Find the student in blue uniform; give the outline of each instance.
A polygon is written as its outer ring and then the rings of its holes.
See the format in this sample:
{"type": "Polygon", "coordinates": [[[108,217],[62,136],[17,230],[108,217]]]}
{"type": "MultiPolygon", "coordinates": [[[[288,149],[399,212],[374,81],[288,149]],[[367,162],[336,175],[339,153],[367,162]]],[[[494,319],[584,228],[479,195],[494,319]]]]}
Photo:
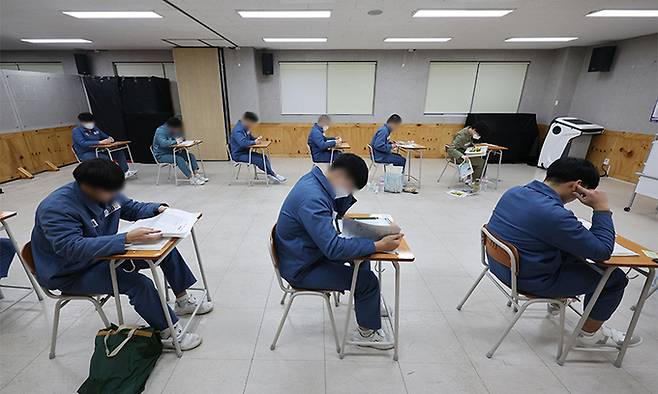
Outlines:
{"type": "Polygon", "coordinates": [[[14,257],[16,252],[12,244],[10,239],[4,238],[0,238],[0,278],[6,277],[8,273],[11,263],[14,257]]]}
{"type": "MultiPolygon", "coordinates": [[[[313,162],[318,163],[329,163],[331,159],[332,155],[331,149],[342,142],[341,137],[329,137],[325,136],[325,133],[329,128],[331,121],[329,115],[321,115],[316,123],[312,127],[309,134],[307,142],[310,148],[313,162]]],[[[333,155],[334,159],[342,152],[339,150],[334,150],[333,155]]]]}
{"type": "MultiPolygon", "coordinates": [[[[348,261],[380,251],[395,250],[399,245],[402,234],[387,236],[376,242],[365,238],[341,238],[334,226],[334,213],[341,218],[356,201],[351,193],[364,187],[368,179],[368,170],[364,160],[353,154],[346,153],[337,157],[325,173],[317,166],[301,178],[289,193],[283,204],[276,224],[275,239],[282,277],[293,287],[311,289],[350,290],[353,268],[344,264],[348,261]]],[[[355,310],[358,326],[351,337],[361,345],[390,350],[391,346],[381,344],[390,340],[381,329],[380,306],[380,291],[378,279],[371,270],[369,263],[365,262],[360,265],[355,292],[355,310]]]]}
{"type": "Polygon", "coordinates": [[[396,143],[390,140],[390,135],[400,126],[402,121],[400,116],[397,114],[393,114],[388,119],[386,123],[379,128],[373,136],[370,144],[373,149],[374,158],[376,162],[381,163],[392,164],[396,166],[405,166],[406,160],[403,156],[392,152],[397,147],[396,143]]]}
{"type": "MultiPolygon", "coordinates": [[[[251,146],[262,142],[262,137],[254,137],[251,133],[251,131],[259,121],[258,117],[255,113],[247,111],[243,115],[242,119],[237,123],[231,132],[229,143],[230,152],[233,160],[237,162],[249,163],[250,158],[250,148],[251,146]]],[[[267,176],[273,181],[277,183],[284,183],[286,178],[276,173],[272,167],[268,157],[254,151],[251,155],[251,163],[255,165],[260,169],[267,172],[267,176]]]]}
{"type": "MultiPolygon", "coordinates": [[[[114,138],[105,133],[96,126],[93,114],[85,112],[78,115],[79,125],[72,129],[72,134],[73,148],[79,160],[84,161],[96,158],[96,151],[94,145],[114,143],[114,138]]],[[[124,173],[126,178],[133,176],[137,172],[130,170],[123,150],[112,152],[112,157],[117,163],[124,173]]],[[[109,156],[105,151],[100,151],[98,157],[109,160],[109,156]]]]}
{"type": "MultiPolygon", "coordinates": [[[[56,289],[68,294],[113,294],[108,262],[97,258],[126,252],[126,244],[152,241],[162,237],[157,231],[149,228],[139,228],[126,233],[117,233],[120,219],[131,221],[155,216],[167,209],[167,205],[162,203],[143,203],[132,200],[119,193],[124,185],[124,177],[118,166],[106,160],[95,159],[79,164],[73,172],[75,181],[60,187],[43,200],[37,208],[34,226],[31,237],[37,277],[40,284],[50,289],[56,289]]],[[[119,292],[127,295],[138,314],[151,326],[160,331],[166,346],[173,347],[172,334],[167,326],[158,292],[149,278],[139,273],[140,269],[148,268],[147,262],[132,260],[124,263],[117,271],[119,292]]],[[[178,317],[192,313],[199,306],[198,314],[208,313],[213,309],[213,305],[188,294],[186,290],[195,283],[196,279],[178,251],[175,249],[159,264],[176,297],[174,308],[169,310],[175,329],[175,335],[183,350],[191,349],[201,344],[201,336],[189,332],[181,336],[182,328],[178,317]]]]}
{"type": "Polygon", "coordinates": [[[154,135],[152,145],[153,151],[159,163],[175,163],[185,177],[189,179],[191,184],[198,185],[203,185],[209,180],[198,172],[199,168],[196,158],[191,152],[189,158],[190,163],[188,163],[188,154],[183,150],[178,150],[174,158],[173,150],[173,146],[183,141],[183,123],[178,117],[173,117],[168,119],[165,123],[157,128],[154,135]]]}
{"type": "MultiPolygon", "coordinates": [[[[606,193],[596,189],[599,183],[599,173],[591,163],[583,159],[571,158],[562,158],[549,165],[544,182],[534,181],[526,185],[512,188],[502,196],[495,209],[488,225],[489,231],[518,248],[520,256],[519,272],[517,278],[519,292],[541,297],[570,297],[584,294],[587,304],[601,277],[583,260],[603,261],[610,258],[615,244],[615,231],[606,193]],[[577,200],[593,209],[590,229],[586,228],[564,204],[577,200]]],[[[580,345],[588,347],[607,346],[619,347],[622,343],[626,334],[604,324],[618,307],[628,281],[623,271],[615,269],[606,284],[579,336],[580,345]]],[[[507,267],[495,263],[490,265],[490,269],[500,280],[509,285],[511,272],[507,267]]],[[[641,337],[632,337],[630,346],[639,345],[641,337]]],[[[552,306],[550,312],[558,312],[552,306]]]]}

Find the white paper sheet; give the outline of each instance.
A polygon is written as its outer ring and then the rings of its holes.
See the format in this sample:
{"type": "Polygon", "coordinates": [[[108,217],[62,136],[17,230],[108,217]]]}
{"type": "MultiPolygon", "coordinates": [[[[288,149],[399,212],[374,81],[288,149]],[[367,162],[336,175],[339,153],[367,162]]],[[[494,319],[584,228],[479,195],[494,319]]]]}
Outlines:
{"type": "MultiPolygon", "coordinates": [[[[619,244],[615,242],[613,252],[611,256],[615,257],[630,256],[638,256],[638,254],[619,244]]],[[[578,220],[582,223],[585,228],[589,230],[591,227],[592,223],[582,218],[578,218],[578,220]]]]}
{"type": "Polygon", "coordinates": [[[138,220],[121,231],[124,232],[128,232],[137,228],[144,227],[157,229],[161,231],[163,237],[178,237],[183,238],[187,236],[198,219],[199,213],[193,213],[177,209],[169,208],[162,213],[151,218],[138,220]]]}
{"type": "Polygon", "coordinates": [[[387,235],[397,234],[401,232],[400,227],[393,223],[389,217],[383,216],[374,216],[371,218],[361,218],[357,219],[349,218],[343,218],[342,223],[342,234],[345,238],[360,237],[371,239],[375,242],[387,235]]]}

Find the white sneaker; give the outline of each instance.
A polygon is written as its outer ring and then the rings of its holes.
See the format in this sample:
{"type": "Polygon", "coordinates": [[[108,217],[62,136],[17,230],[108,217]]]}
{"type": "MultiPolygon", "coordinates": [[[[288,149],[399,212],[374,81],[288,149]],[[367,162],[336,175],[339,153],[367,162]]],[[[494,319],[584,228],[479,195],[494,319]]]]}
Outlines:
{"type": "Polygon", "coordinates": [[[190,183],[193,185],[201,185],[205,184],[205,181],[196,177],[192,177],[191,179],[190,177],[190,183]]]}
{"type": "Polygon", "coordinates": [[[199,303],[202,303],[197,312],[197,315],[202,315],[208,313],[212,311],[214,307],[213,303],[204,300],[200,301],[193,295],[188,295],[186,299],[180,300],[176,300],[174,306],[174,311],[177,316],[182,316],[192,314],[196,308],[199,303]]]}
{"type": "Polygon", "coordinates": [[[136,175],[137,173],[137,171],[135,170],[129,170],[125,172],[124,175],[126,179],[130,178],[136,175]]]}
{"type": "Polygon", "coordinates": [[[280,183],[285,183],[287,180],[287,178],[283,177],[284,176],[278,174],[274,176],[276,180],[280,183]]]}
{"type": "Polygon", "coordinates": [[[203,182],[208,182],[209,180],[209,178],[207,178],[204,176],[200,174],[195,174],[194,177],[198,179],[205,181],[203,182]]]}
{"type": "MultiPolygon", "coordinates": [[[[182,351],[185,351],[193,349],[197,347],[202,343],[202,339],[199,334],[187,332],[185,335],[181,335],[182,333],[182,327],[179,321],[174,325],[174,329],[176,333],[176,338],[182,351]]],[[[175,349],[173,339],[169,327],[160,333],[161,338],[163,346],[168,349],[175,349]]]]}
{"type": "Polygon", "coordinates": [[[380,350],[388,350],[394,348],[394,346],[391,341],[383,330],[363,330],[357,327],[352,334],[352,342],[359,346],[364,347],[369,347],[374,348],[380,350]]]}
{"type": "MultiPolygon", "coordinates": [[[[600,329],[593,333],[589,334],[581,331],[578,337],[578,339],[580,346],[592,348],[597,347],[614,347],[618,348],[622,346],[626,335],[625,333],[610,327],[602,326],[600,329]]],[[[633,336],[629,342],[629,347],[634,347],[640,345],[644,339],[638,336],[633,336]]]]}

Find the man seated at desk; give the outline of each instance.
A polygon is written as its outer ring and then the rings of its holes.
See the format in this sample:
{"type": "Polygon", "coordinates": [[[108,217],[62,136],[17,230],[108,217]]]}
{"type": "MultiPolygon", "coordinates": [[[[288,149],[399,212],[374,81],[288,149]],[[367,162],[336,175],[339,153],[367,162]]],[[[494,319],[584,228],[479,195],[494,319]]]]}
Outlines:
{"type": "MultiPolygon", "coordinates": [[[[152,241],[162,237],[157,231],[147,228],[139,228],[126,233],[117,233],[120,219],[131,221],[155,216],[167,209],[167,205],[160,203],[144,203],[131,200],[120,193],[124,185],[124,178],[118,166],[101,158],[80,163],[73,172],[75,181],[60,187],[43,200],[37,208],[31,239],[38,282],[44,287],[75,295],[112,294],[113,290],[108,262],[99,258],[126,252],[126,244],[152,241]]],[[[137,313],[151,326],[160,331],[165,346],[173,347],[172,334],[166,322],[158,292],[149,278],[139,273],[140,269],[148,268],[147,262],[138,260],[127,261],[116,270],[119,292],[128,296],[137,313]]],[[[182,351],[197,347],[201,342],[201,337],[197,334],[187,332],[181,337],[182,329],[178,316],[191,314],[199,304],[198,314],[204,314],[213,310],[213,305],[188,294],[186,290],[197,281],[178,250],[174,250],[159,264],[176,297],[174,308],[169,311],[182,351]]]]}
{"type": "MultiPolygon", "coordinates": [[[[356,190],[364,187],[368,179],[368,170],[364,160],[353,154],[346,153],[337,157],[325,173],[317,166],[301,178],[289,193],[281,208],[275,229],[275,242],[280,263],[279,267],[282,277],[292,286],[298,288],[343,291],[350,289],[354,269],[344,263],[377,252],[395,250],[400,244],[401,234],[387,236],[376,242],[365,238],[341,238],[334,225],[334,215],[341,217],[356,201],[352,194],[356,190]]],[[[351,338],[360,345],[385,350],[393,347],[380,344],[391,340],[381,329],[380,306],[380,291],[378,279],[371,270],[368,261],[360,265],[355,291],[355,310],[358,326],[351,338]]]]}
{"type": "MultiPolygon", "coordinates": [[[[330,117],[327,115],[321,115],[316,123],[312,127],[309,134],[307,142],[310,148],[312,157],[314,163],[330,163],[332,156],[332,149],[342,142],[341,137],[329,137],[325,136],[325,132],[329,129],[330,123],[330,117]]],[[[341,152],[340,150],[333,150],[333,157],[336,158],[341,152]]]]}
{"type": "MultiPolygon", "coordinates": [[[[448,147],[447,155],[458,164],[460,164],[464,161],[463,157],[469,147],[474,146],[474,142],[481,138],[477,130],[482,130],[485,126],[482,124],[477,124],[465,127],[455,134],[451,143],[448,147]]],[[[479,183],[483,173],[485,161],[483,157],[476,156],[474,157],[469,157],[473,171],[471,186],[474,191],[479,191],[479,183]]]]}
{"type": "Polygon", "coordinates": [[[373,150],[374,159],[376,163],[392,164],[396,166],[404,167],[406,163],[406,159],[402,156],[392,151],[397,148],[397,144],[390,140],[390,135],[401,125],[402,119],[398,114],[393,114],[388,119],[385,124],[380,127],[373,136],[370,144],[373,150]]]}
{"type": "MultiPolygon", "coordinates": [[[[72,133],[73,149],[79,161],[84,161],[96,158],[96,145],[111,144],[115,139],[96,127],[94,115],[88,112],[78,114],[79,125],[72,129],[72,133]]],[[[130,170],[123,150],[119,150],[112,152],[112,157],[117,163],[124,173],[126,178],[132,177],[137,171],[130,170]]],[[[102,150],[98,152],[98,157],[111,160],[106,151],[102,150]]]]}
{"type": "Polygon", "coordinates": [[[175,163],[186,178],[194,185],[203,185],[209,180],[198,172],[199,168],[196,158],[193,154],[189,153],[189,159],[190,163],[188,163],[188,153],[183,149],[177,150],[174,157],[174,146],[183,141],[183,123],[178,117],[173,117],[168,119],[165,123],[157,128],[154,135],[152,146],[153,152],[158,162],[163,163],[175,163]]]}
{"type": "MultiPolygon", "coordinates": [[[[606,193],[596,189],[599,183],[599,173],[591,163],[583,159],[571,158],[562,158],[549,165],[544,182],[534,181],[524,186],[517,186],[507,191],[500,199],[487,226],[492,233],[515,246],[518,250],[520,257],[517,285],[520,293],[540,297],[571,297],[585,294],[585,301],[587,305],[601,278],[601,274],[590,267],[584,260],[603,261],[610,259],[615,243],[615,231],[606,193]],[[566,209],[564,204],[577,200],[593,209],[590,229],[586,228],[570,210],[566,209]]],[[[581,346],[589,347],[608,346],[621,346],[625,336],[624,332],[602,325],[609,319],[620,303],[628,280],[623,271],[617,268],[612,273],[582,329],[578,338],[581,346]]],[[[511,272],[505,265],[494,263],[489,268],[500,280],[509,285],[511,272]]],[[[642,339],[638,337],[632,337],[630,346],[638,345],[642,339]]],[[[551,305],[550,312],[558,312],[551,305]]]]}
{"type": "Polygon", "coordinates": [[[247,111],[243,115],[242,119],[237,122],[230,135],[229,146],[232,159],[237,162],[250,163],[256,166],[262,171],[266,172],[268,177],[274,182],[279,183],[284,183],[286,178],[276,173],[272,167],[269,158],[263,154],[255,151],[250,153],[251,147],[264,141],[261,136],[255,138],[251,133],[252,128],[258,123],[259,119],[255,113],[247,111]]]}

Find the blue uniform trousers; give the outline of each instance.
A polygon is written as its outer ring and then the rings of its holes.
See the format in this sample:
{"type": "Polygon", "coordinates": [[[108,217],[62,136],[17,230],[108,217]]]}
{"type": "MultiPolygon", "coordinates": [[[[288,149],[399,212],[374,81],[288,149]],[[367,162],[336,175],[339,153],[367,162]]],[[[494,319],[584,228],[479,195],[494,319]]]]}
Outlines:
{"type": "Polygon", "coordinates": [[[379,153],[376,161],[379,163],[394,164],[392,165],[404,167],[406,163],[406,159],[402,156],[398,154],[394,153],[390,153],[386,154],[379,153]]]}
{"type": "MultiPolygon", "coordinates": [[[[265,170],[264,162],[267,164],[267,174],[273,176],[277,175],[273,170],[268,157],[258,153],[253,152],[251,156],[251,163],[255,165],[264,172],[265,170]]],[[[232,158],[237,162],[249,163],[249,153],[241,153],[232,158]]]]}
{"type": "MultiPolygon", "coordinates": [[[[112,152],[112,157],[113,161],[117,163],[124,173],[129,169],[127,161],[125,154],[123,150],[112,152]]],[[[78,158],[82,161],[90,160],[96,158],[96,152],[91,151],[81,154],[78,158]]],[[[104,151],[99,151],[98,158],[102,158],[108,160],[109,160],[109,155],[104,151]]]]}
{"type": "MultiPolygon", "coordinates": [[[[130,273],[123,270],[129,270],[133,267],[129,262],[125,262],[117,271],[117,279],[120,293],[128,296],[137,313],[151,326],[159,330],[167,328],[166,319],[162,312],[162,305],[156,288],[150,278],[139,273],[138,270],[148,268],[148,264],[141,260],[133,260],[136,269],[130,273]]],[[[74,281],[59,290],[68,294],[88,295],[93,294],[113,294],[112,286],[109,268],[107,261],[100,261],[99,263],[78,274],[74,281]]],[[[175,294],[180,294],[195,283],[196,279],[178,251],[175,249],[159,264],[167,281],[175,294]]],[[[173,311],[168,309],[173,323],[177,322],[178,318],[173,311]]]]}
{"type": "Polygon", "coordinates": [[[6,277],[8,273],[10,266],[16,252],[9,238],[0,238],[0,278],[6,277]]]}
{"type": "MultiPolygon", "coordinates": [[[[363,262],[359,268],[354,296],[355,300],[355,312],[357,321],[360,327],[376,330],[381,329],[380,306],[380,293],[379,282],[376,276],[371,270],[369,262],[363,262]]],[[[289,283],[294,287],[309,289],[317,289],[341,291],[350,290],[353,272],[353,268],[334,261],[321,260],[303,274],[301,279],[289,283]]]]}
{"type": "MultiPolygon", "coordinates": [[[[187,153],[183,152],[176,152],[175,162],[177,166],[188,179],[191,175],[190,167],[188,165],[187,157],[187,153]]],[[[162,154],[157,156],[158,161],[161,163],[174,163],[174,154],[162,154]]],[[[197,161],[194,155],[190,153],[190,158],[192,170],[196,172],[199,168],[197,161]]]]}

